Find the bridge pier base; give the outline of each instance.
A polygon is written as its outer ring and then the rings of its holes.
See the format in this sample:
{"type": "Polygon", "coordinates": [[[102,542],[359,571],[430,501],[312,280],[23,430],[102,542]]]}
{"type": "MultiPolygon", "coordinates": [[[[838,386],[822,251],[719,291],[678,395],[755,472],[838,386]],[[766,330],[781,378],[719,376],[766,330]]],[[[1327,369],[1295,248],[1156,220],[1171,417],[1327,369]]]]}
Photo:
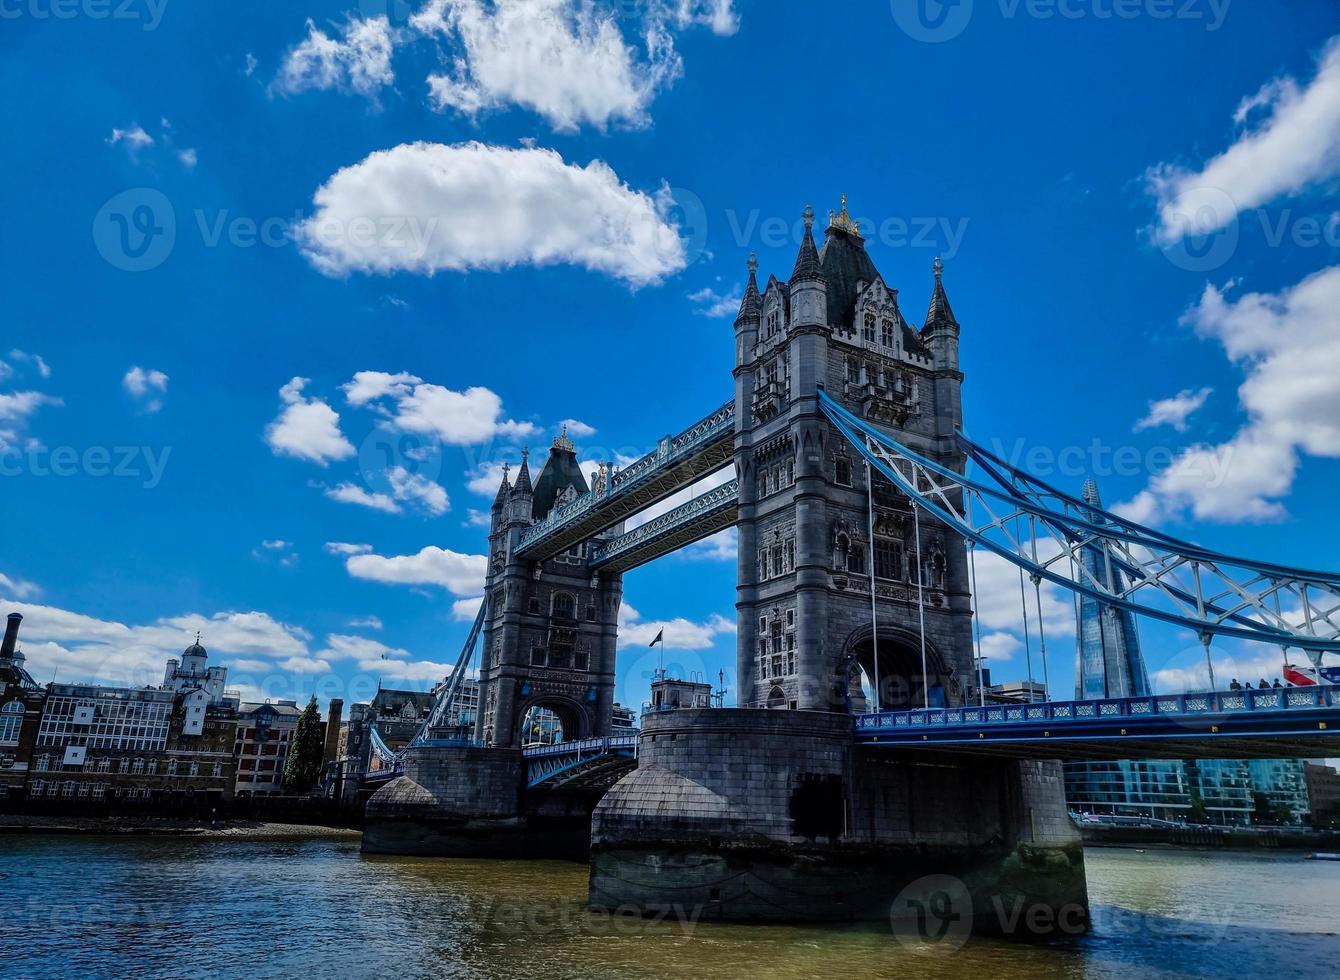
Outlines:
{"type": "Polygon", "coordinates": [[[416,854],[471,857],[501,857],[521,854],[526,828],[520,816],[521,751],[460,746],[423,746],[406,749],[403,774],[377,791],[368,801],[362,849],[368,853],[416,854]]]}
{"type": "Polygon", "coordinates": [[[666,712],[644,717],[637,770],[616,784],[595,809],[589,899],[593,908],[656,913],[677,906],[710,918],[741,920],[891,920],[896,928],[938,934],[943,928],[1032,939],[1083,932],[1088,912],[1081,839],[1066,812],[1059,763],[979,760],[946,754],[890,754],[853,744],[850,716],[819,712],[715,709],[666,712]]]}

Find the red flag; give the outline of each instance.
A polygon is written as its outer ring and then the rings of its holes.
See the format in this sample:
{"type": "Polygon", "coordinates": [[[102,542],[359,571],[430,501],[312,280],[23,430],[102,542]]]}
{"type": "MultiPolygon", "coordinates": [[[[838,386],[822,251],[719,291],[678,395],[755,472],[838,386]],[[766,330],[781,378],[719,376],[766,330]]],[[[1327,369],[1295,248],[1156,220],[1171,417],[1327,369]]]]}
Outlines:
{"type": "Polygon", "coordinates": [[[1317,681],[1301,670],[1285,663],[1284,670],[1284,676],[1285,680],[1297,686],[1315,686],[1317,681]]]}

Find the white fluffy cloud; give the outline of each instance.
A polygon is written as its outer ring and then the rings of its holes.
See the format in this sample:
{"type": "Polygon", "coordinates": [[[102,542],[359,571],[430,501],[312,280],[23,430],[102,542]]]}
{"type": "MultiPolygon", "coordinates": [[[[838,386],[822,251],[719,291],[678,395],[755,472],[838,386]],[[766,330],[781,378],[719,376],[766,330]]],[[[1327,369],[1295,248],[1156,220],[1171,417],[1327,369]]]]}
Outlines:
{"type": "Polygon", "coordinates": [[[1184,389],[1171,397],[1150,402],[1147,414],[1135,424],[1134,428],[1136,432],[1165,425],[1169,425],[1177,431],[1182,432],[1186,431],[1188,418],[1203,406],[1212,392],[1211,388],[1206,387],[1195,391],[1184,389]]]}
{"type": "Polygon", "coordinates": [[[160,683],[165,660],[179,655],[199,630],[213,662],[228,664],[228,654],[249,657],[270,669],[284,670],[286,660],[308,658],[309,633],[299,627],[280,622],[263,612],[220,612],[208,616],[196,613],[158,619],[146,625],[128,625],[49,606],[17,602],[8,605],[25,616],[19,637],[34,676],[50,677],[54,669],[61,678],[134,686],[160,683]]]}
{"type": "MultiPolygon", "coordinates": [[[[0,391],[0,451],[16,449],[22,444],[36,444],[37,440],[29,438],[25,435],[31,418],[43,406],[60,406],[64,404],[62,399],[37,390],[20,390],[0,391]]],[[[8,354],[9,362],[0,360],[0,383],[12,382],[20,378],[43,381],[50,378],[51,370],[41,356],[13,348],[8,354]]]]}
{"type": "Polygon", "coordinates": [[[714,33],[720,35],[733,35],[740,27],[739,17],[733,6],[733,0],[670,0],[675,23],[681,27],[697,24],[706,26],[714,33]]]}
{"type": "Polygon", "coordinates": [[[701,316],[720,319],[736,317],[743,299],[739,293],[720,294],[710,287],[706,287],[688,295],[688,299],[695,304],[694,314],[701,316]]]}
{"type": "Polygon", "coordinates": [[[34,583],[0,573],[0,595],[4,595],[6,598],[25,599],[33,598],[40,594],[41,588],[34,583]]]}
{"type": "MultiPolygon", "coordinates": [[[[524,3],[491,3],[484,0],[431,0],[410,22],[416,29],[439,38],[448,46],[453,60],[451,70],[428,77],[431,103],[440,110],[451,108],[473,119],[481,110],[515,105],[538,113],[558,131],[573,131],[585,124],[604,130],[612,123],[636,127],[648,124],[646,109],[659,91],[675,81],[683,69],[669,34],[653,21],[647,22],[644,37],[645,56],[626,41],[615,11],[578,0],[530,0],[524,3]]],[[[685,24],[694,18],[686,10],[685,24]]]]}
{"type": "Polygon", "coordinates": [[[266,441],[276,455],[286,455],[316,463],[324,467],[332,460],[346,459],[355,455],[355,448],[342,434],[339,427],[339,415],[323,400],[316,398],[307,399],[301,394],[310,379],[295,377],[278,391],[283,407],[278,417],[266,429],[266,441]]]}
{"type": "Polygon", "coordinates": [[[659,633],[664,632],[664,645],[666,649],[690,650],[706,649],[712,647],[719,636],[735,634],[737,627],[735,620],[718,614],[711,615],[705,622],[696,622],[680,617],[668,620],[642,621],[640,613],[625,601],[621,606],[618,619],[619,634],[618,639],[620,647],[647,647],[659,633]]]}
{"type": "Polygon", "coordinates": [[[106,141],[110,145],[124,144],[128,151],[133,154],[135,151],[154,144],[154,140],[137,122],[124,129],[114,127],[111,134],[106,141]]]}
{"type": "Polygon", "coordinates": [[[356,407],[363,406],[387,396],[402,397],[422,381],[419,377],[406,372],[392,373],[377,371],[361,371],[356,373],[351,381],[341,386],[349,404],[356,407]]]}
{"type": "Polygon", "coordinates": [[[152,413],[159,411],[163,405],[161,396],[167,392],[169,377],[161,371],[133,366],[127,371],[122,380],[123,387],[141,406],[145,412],[152,413]]]}
{"type": "Polygon", "coordinates": [[[371,544],[338,542],[327,542],[324,547],[327,553],[340,556],[345,556],[369,553],[373,551],[371,544]]]}
{"type": "Polygon", "coordinates": [[[596,434],[597,430],[596,428],[580,420],[570,418],[562,421],[560,424],[567,432],[571,436],[575,438],[587,438],[596,434]]]}
{"type": "Polygon", "coordinates": [[[370,491],[353,483],[344,482],[323,491],[326,497],[337,502],[360,506],[386,513],[397,514],[402,513],[402,507],[388,494],[370,491]]]}
{"type": "Polygon", "coordinates": [[[308,37],[288,51],[273,84],[275,90],[285,94],[293,94],[308,90],[340,90],[374,98],[380,89],[394,82],[391,58],[394,44],[392,30],[386,16],[365,19],[351,17],[341,29],[339,38],[334,38],[318,28],[312,20],[307,21],[308,37]]]}
{"type": "Polygon", "coordinates": [[[1143,523],[1181,515],[1189,509],[1196,518],[1228,522],[1278,519],[1285,514],[1281,499],[1290,492],[1302,454],[1331,458],[1340,457],[1340,266],[1327,268],[1278,293],[1249,293],[1232,300],[1228,289],[1207,285],[1201,299],[1182,318],[1201,337],[1219,341],[1228,357],[1246,373],[1237,395],[1248,420],[1231,439],[1218,445],[1198,444],[1187,448],[1134,499],[1120,506],[1119,513],[1143,523]]]}
{"type": "Polygon", "coordinates": [[[415,555],[383,556],[371,553],[352,555],[346,559],[346,569],[352,577],[396,585],[436,585],[458,596],[469,597],[482,593],[487,569],[487,557],[482,555],[466,555],[429,545],[415,555]]]}
{"type": "Polygon", "coordinates": [[[635,286],[655,283],[686,267],[686,246],[669,218],[670,200],[667,188],[653,195],[630,189],[605,162],[596,160],[584,167],[567,164],[553,149],[494,147],[477,142],[453,145],[418,142],[379,151],[331,176],[315,195],[315,214],[297,228],[302,249],[316,268],[327,275],[344,275],[354,271],[386,275],[397,272],[431,275],[437,272],[569,264],[604,273],[635,286]]]}
{"type": "Polygon", "coordinates": [[[449,445],[469,445],[483,443],[495,437],[521,438],[535,434],[539,429],[530,422],[509,420],[502,417],[502,399],[488,388],[475,387],[458,392],[436,384],[419,384],[401,395],[396,402],[393,420],[397,426],[407,431],[432,436],[449,445]]]}
{"type": "Polygon", "coordinates": [[[1167,163],[1154,168],[1148,174],[1149,187],[1158,204],[1156,238],[1168,244],[1188,235],[1206,234],[1227,226],[1242,210],[1258,207],[1282,196],[1293,194],[1340,174],[1340,38],[1333,38],[1324,48],[1313,80],[1305,86],[1288,77],[1275,79],[1241,102],[1233,119],[1243,130],[1235,142],[1197,171],[1167,163]]]}

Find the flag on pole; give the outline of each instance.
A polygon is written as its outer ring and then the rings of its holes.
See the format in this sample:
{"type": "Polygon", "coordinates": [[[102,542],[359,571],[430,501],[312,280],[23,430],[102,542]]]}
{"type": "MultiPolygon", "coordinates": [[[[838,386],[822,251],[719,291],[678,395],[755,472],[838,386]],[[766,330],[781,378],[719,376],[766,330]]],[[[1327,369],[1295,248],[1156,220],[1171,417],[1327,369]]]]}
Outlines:
{"type": "Polygon", "coordinates": [[[1318,668],[1318,672],[1321,678],[1325,681],[1332,684],[1340,684],[1340,666],[1324,666],[1318,668]]]}
{"type": "Polygon", "coordinates": [[[659,643],[663,643],[663,638],[664,630],[662,628],[648,646],[651,647],[655,647],[659,643]]]}
{"type": "Polygon", "coordinates": [[[1305,668],[1296,668],[1286,663],[1284,666],[1284,676],[1285,680],[1297,686],[1316,686],[1316,680],[1304,672],[1305,668]]]}

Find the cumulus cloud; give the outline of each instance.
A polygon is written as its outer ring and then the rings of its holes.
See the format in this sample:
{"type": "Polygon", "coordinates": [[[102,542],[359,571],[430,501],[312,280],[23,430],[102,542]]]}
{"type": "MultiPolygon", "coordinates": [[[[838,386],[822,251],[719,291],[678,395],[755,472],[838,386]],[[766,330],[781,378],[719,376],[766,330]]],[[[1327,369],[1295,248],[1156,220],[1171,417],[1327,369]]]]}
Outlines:
{"type": "Polygon", "coordinates": [[[1147,488],[1116,511],[1143,524],[1184,515],[1188,510],[1198,519],[1228,522],[1278,520],[1286,514],[1281,500],[1290,492],[1302,455],[1340,458],[1340,265],[1324,269],[1277,293],[1247,293],[1235,299],[1229,296],[1230,288],[1207,285],[1200,299],[1182,318],[1199,336],[1220,342],[1229,360],[1243,369],[1245,377],[1237,396],[1248,420],[1230,439],[1220,444],[1198,444],[1185,448],[1168,468],[1151,479],[1147,488]]]}
{"type": "Polygon", "coordinates": [[[34,598],[40,594],[41,590],[39,586],[34,583],[0,573],[0,594],[4,594],[7,598],[24,599],[34,598]]]}
{"type": "Polygon", "coordinates": [[[465,622],[473,622],[476,617],[483,602],[483,596],[457,600],[453,603],[452,612],[454,620],[465,622]]]}
{"type": "Polygon", "coordinates": [[[370,553],[373,549],[371,544],[338,542],[327,542],[324,547],[327,553],[340,556],[345,556],[370,553]]]}
{"type": "Polygon", "coordinates": [[[372,553],[352,555],[346,559],[346,568],[351,576],[366,580],[398,585],[431,585],[440,587],[458,596],[468,597],[482,594],[487,567],[487,556],[461,554],[434,546],[426,546],[415,555],[383,556],[372,553]]]}
{"type": "Polygon", "coordinates": [[[681,27],[696,25],[707,26],[713,33],[724,36],[736,33],[740,25],[739,17],[733,5],[733,0],[670,0],[670,8],[675,23],[681,27]]]}
{"type": "Polygon", "coordinates": [[[720,294],[708,286],[688,295],[688,299],[695,304],[694,314],[711,318],[734,318],[738,313],[743,298],[741,293],[720,294]]]}
{"type": "Polygon", "coordinates": [[[392,423],[405,431],[430,436],[450,445],[475,445],[497,437],[522,438],[536,434],[540,430],[533,423],[503,418],[502,398],[488,388],[474,387],[459,392],[440,385],[423,383],[405,387],[397,393],[390,415],[392,423]]]}
{"type": "Polygon", "coordinates": [[[691,545],[679,552],[684,559],[694,561],[735,562],[738,557],[738,529],[730,527],[691,545]]]}
{"type": "Polygon", "coordinates": [[[373,615],[350,620],[348,624],[350,628],[361,629],[369,629],[377,631],[382,630],[384,625],[380,617],[373,615]]]}
{"type": "Polygon", "coordinates": [[[311,19],[307,21],[308,36],[288,51],[272,84],[273,89],[283,94],[294,94],[309,90],[337,90],[374,98],[382,88],[395,82],[391,61],[394,44],[393,34],[387,16],[365,19],[351,17],[339,30],[339,38],[332,37],[317,27],[311,19]]]}
{"type": "Polygon", "coordinates": [[[18,447],[24,438],[31,417],[42,406],[60,406],[64,404],[63,399],[32,390],[21,390],[9,392],[0,392],[0,451],[18,447]]]}
{"type": "Polygon", "coordinates": [[[570,418],[562,421],[560,425],[567,431],[570,436],[577,438],[587,438],[596,434],[597,430],[596,428],[580,420],[570,418]]]}
{"type": "Polygon", "coordinates": [[[397,514],[402,513],[402,507],[388,494],[370,491],[353,483],[344,482],[323,491],[326,497],[337,502],[360,506],[386,513],[397,514]]]}
{"type": "Polygon", "coordinates": [[[664,636],[663,642],[666,649],[693,650],[712,648],[719,636],[736,634],[737,626],[735,619],[713,613],[705,622],[697,622],[681,617],[668,620],[643,621],[638,611],[626,602],[621,605],[618,619],[619,633],[618,639],[620,647],[647,647],[663,630],[664,636]]]}
{"type": "Polygon", "coordinates": [[[107,145],[123,145],[132,156],[139,150],[154,144],[154,139],[137,123],[132,123],[128,128],[113,128],[111,135],[106,139],[107,145]]]}
{"type": "Polygon", "coordinates": [[[279,394],[283,407],[278,417],[266,429],[266,441],[276,455],[286,455],[316,463],[324,467],[332,460],[346,459],[355,455],[355,448],[342,434],[339,427],[339,415],[323,400],[316,398],[306,399],[302,393],[310,379],[295,377],[280,389],[279,394]]]}
{"type": "Polygon", "coordinates": [[[421,383],[421,379],[407,372],[393,373],[377,371],[358,371],[352,379],[341,387],[349,404],[356,407],[363,406],[387,396],[401,397],[410,392],[414,386],[421,383]]]}
{"type": "Polygon", "coordinates": [[[1227,226],[1242,210],[1258,207],[1282,196],[1293,195],[1340,174],[1340,38],[1333,38],[1324,46],[1314,78],[1305,85],[1290,77],[1275,79],[1241,102],[1233,119],[1243,129],[1234,143],[1197,170],[1164,163],[1148,171],[1148,186],[1158,205],[1156,237],[1166,244],[1190,235],[1203,235],[1227,226]]]}
{"type": "Polygon", "coordinates": [[[297,626],[283,623],[262,612],[220,612],[209,615],[194,613],[162,618],[143,625],[128,625],[49,606],[12,601],[11,608],[24,616],[21,636],[33,675],[49,677],[54,669],[63,678],[132,686],[160,683],[166,658],[178,656],[199,630],[213,662],[227,664],[230,656],[241,655],[270,669],[283,670],[286,660],[309,657],[310,633],[297,626]]]}
{"type": "Polygon", "coordinates": [[[1169,425],[1180,433],[1186,431],[1188,418],[1203,406],[1212,392],[1211,388],[1206,387],[1195,391],[1184,389],[1171,397],[1150,402],[1147,414],[1135,424],[1134,431],[1140,431],[1165,425],[1169,425]]]}
{"type": "Polygon", "coordinates": [[[161,371],[133,366],[127,371],[122,380],[123,387],[141,406],[145,412],[154,413],[162,408],[162,395],[166,393],[169,379],[167,375],[161,371]]]}
{"type": "MultiPolygon", "coordinates": [[[[429,76],[430,102],[439,110],[452,109],[472,119],[483,110],[517,105],[541,115],[557,131],[574,131],[585,124],[604,130],[614,123],[638,128],[648,124],[647,109],[659,91],[676,81],[683,69],[669,33],[653,18],[645,24],[642,53],[625,39],[615,11],[578,0],[529,0],[525,3],[495,3],[482,0],[432,0],[410,20],[412,26],[443,41],[452,60],[451,70],[429,76]]],[[[696,21],[695,11],[684,9],[680,18],[685,25],[696,21]]],[[[679,3],[676,7],[704,6],[679,3]]]]}
{"type": "Polygon", "coordinates": [[[337,172],[314,194],[315,214],[296,228],[301,247],[311,263],[324,274],[338,276],[357,271],[370,274],[459,272],[568,264],[606,274],[636,287],[656,283],[686,267],[686,246],[669,217],[671,205],[668,187],[652,195],[630,189],[606,163],[596,160],[584,167],[568,164],[552,149],[495,147],[477,142],[454,145],[419,142],[374,152],[362,161],[337,172]]]}

